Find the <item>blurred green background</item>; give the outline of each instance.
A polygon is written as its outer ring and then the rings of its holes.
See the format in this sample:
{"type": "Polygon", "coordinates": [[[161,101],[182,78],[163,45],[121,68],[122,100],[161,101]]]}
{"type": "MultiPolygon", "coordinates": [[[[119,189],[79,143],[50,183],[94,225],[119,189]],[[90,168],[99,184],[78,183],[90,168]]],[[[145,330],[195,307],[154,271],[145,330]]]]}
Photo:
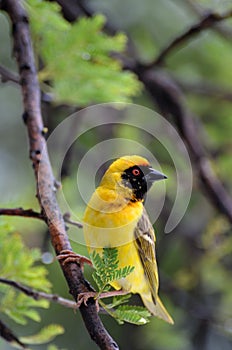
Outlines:
{"type": "MultiPolygon", "coordinates": [[[[168,235],[164,234],[164,228],[175,198],[176,187],[175,172],[172,160],[162,145],[139,130],[123,126],[106,125],[84,133],[67,153],[61,171],[62,190],[76,220],[81,220],[85,203],[81,201],[77,187],[77,168],[80,161],[90,148],[106,139],[124,137],[146,145],[155,156],[168,176],[165,205],[155,225],[157,234],[157,256],[160,274],[160,295],[175,322],[173,327],[155,318],[148,324],[140,327],[126,324],[121,326],[104,314],[102,319],[106,327],[122,349],[147,350],[228,350],[232,348],[232,257],[231,223],[212,204],[202,185],[198,184],[197,169],[193,169],[193,189],[190,203],[184,217],[178,226],[168,235]]],[[[175,80],[181,90],[184,103],[191,112],[199,128],[199,140],[207,149],[214,170],[229,192],[232,188],[231,176],[232,160],[232,69],[232,20],[227,20],[212,29],[202,31],[168,55],[163,71],[175,80]]],[[[128,35],[130,49],[124,50],[123,54],[129,61],[135,59],[145,64],[153,60],[168,43],[196,22],[209,10],[221,13],[232,8],[230,1],[143,0],[120,0],[116,1],[94,0],[86,2],[87,9],[105,15],[109,25],[128,35]]],[[[9,82],[1,82],[0,87],[1,126],[0,131],[0,206],[39,209],[35,196],[35,183],[32,169],[28,156],[27,134],[22,119],[23,107],[19,85],[9,82]]],[[[38,330],[44,325],[55,322],[64,326],[65,334],[57,337],[53,342],[61,349],[97,349],[96,345],[90,340],[79,313],[52,303],[49,310],[41,310],[42,324],[30,321],[25,328],[4,317],[8,325],[19,335],[28,335],[38,330]]],[[[67,116],[92,103],[86,103],[89,90],[93,89],[90,94],[93,101],[106,102],[111,98],[96,92],[91,85],[91,77],[86,81],[85,94],[80,105],[73,102],[75,97],[68,99],[62,95],[66,87],[60,85],[52,92],[43,85],[45,80],[52,87],[52,68],[56,68],[55,75],[66,74],[65,68],[50,66],[49,70],[41,73],[41,87],[44,91],[42,104],[44,121],[49,130],[48,136],[67,116]]],[[[44,252],[50,251],[53,255],[45,225],[32,219],[1,217],[0,221],[9,222],[21,234],[26,245],[39,248],[44,252]]],[[[16,72],[17,68],[12,53],[11,30],[7,15],[0,13],[0,64],[16,72]]],[[[53,285],[52,292],[69,298],[67,286],[57,262],[47,265],[49,279],[53,285]]],[[[159,111],[145,89],[138,83],[128,82],[133,90],[132,96],[124,99],[159,111]]],[[[86,247],[75,242],[81,240],[81,231],[70,227],[69,232],[74,250],[86,255],[86,247]]],[[[54,39],[50,36],[51,51],[42,64],[37,60],[38,66],[60,59],[53,53],[59,49],[51,44],[54,39]]],[[[53,172],[59,179],[59,170],[55,165],[60,153],[51,145],[51,156],[54,161],[53,172]]],[[[37,30],[51,33],[55,30],[49,21],[46,27],[46,18],[37,30]]],[[[34,28],[34,46],[39,50],[44,50],[38,38],[38,31],[34,28]]],[[[6,350],[13,348],[0,338],[0,350],[6,350]]],[[[60,54],[69,66],[69,49],[60,54]]],[[[77,129],[85,125],[84,114],[78,120],[77,129]]],[[[108,89],[107,80],[115,79],[107,74],[103,91],[108,89]]],[[[75,48],[75,35],[70,32],[73,36],[69,44],[75,48]]],[[[76,65],[69,74],[80,74],[76,65]]],[[[97,69],[91,73],[96,81],[98,73],[97,69]]],[[[86,278],[91,280],[90,271],[86,268],[86,278]]],[[[108,42],[109,50],[113,50],[113,44],[108,42]]],[[[123,151],[124,144],[119,145],[119,152],[123,151]]],[[[62,206],[63,200],[59,192],[58,197],[62,206]]],[[[46,345],[32,348],[47,349],[46,345]]],[[[124,82],[117,80],[116,87],[124,82]]],[[[175,120],[169,119],[175,128],[175,120]]],[[[115,101],[121,101],[117,94],[115,101]]],[[[29,2],[33,9],[33,1],[29,2]]]]}

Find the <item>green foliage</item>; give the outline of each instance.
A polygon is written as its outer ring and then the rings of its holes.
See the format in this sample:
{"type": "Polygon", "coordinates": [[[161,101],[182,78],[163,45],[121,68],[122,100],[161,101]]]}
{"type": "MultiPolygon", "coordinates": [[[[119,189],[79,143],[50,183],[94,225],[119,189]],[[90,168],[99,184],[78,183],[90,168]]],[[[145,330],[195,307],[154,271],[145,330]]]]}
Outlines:
{"type": "Polygon", "coordinates": [[[119,324],[123,324],[125,322],[124,321],[138,325],[143,325],[149,322],[149,317],[151,316],[148,310],[147,310],[143,307],[139,306],[123,305],[121,305],[116,309],[115,314],[117,321],[118,319],[119,324]]]}
{"type": "MultiPolygon", "coordinates": [[[[37,290],[39,289],[46,292],[50,292],[51,285],[47,278],[47,271],[45,267],[37,264],[41,259],[41,252],[37,249],[28,249],[24,244],[21,237],[18,233],[13,231],[11,227],[1,222],[0,227],[1,232],[0,235],[0,277],[6,279],[21,283],[37,290]]],[[[49,307],[49,301],[44,299],[36,300],[11,287],[11,286],[0,283],[0,312],[6,315],[20,325],[26,325],[29,319],[40,323],[41,319],[39,312],[35,309],[49,307]]],[[[27,344],[40,344],[49,342],[56,336],[63,333],[64,331],[62,327],[58,325],[48,325],[37,334],[30,336],[20,338],[21,342],[27,344]]],[[[17,344],[11,344],[17,347],[17,344]]]]}
{"type": "Polygon", "coordinates": [[[102,256],[95,251],[91,255],[91,259],[96,271],[93,273],[93,277],[99,289],[100,293],[104,291],[109,290],[109,284],[114,281],[119,279],[124,278],[130,274],[134,270],[134,266],[126,266],[122,268],[118,268],[119,261],[118,260],[118,252],[116,248],[103,248],[102,256]]]}
{"type": "MultiPolygon", "coordinates": [[[[97,285],[99,294],[105,292],[109,291],[111,283],[122,278],[126,278],[129,274],[133,272],[135,266],[126,266],[122,268],[118,267],[119,263],[118,258],[118,252],[117,248],[103,248],[102,256],[94,250],[91,255],[91,259],[95,268],[95,270],[93,274],[93,278],[97,285]]],[[[102,307],[106,310],[109,315],[116,319],[119,324],[126,322],[138,325],[146,324],[149,320],[150,314],[144,307],[128,305],[121,305],[128,302],[131,296],[130,294],[126,294],[128,295],[115,296],[110,304],[105,304],[100,298],[99,302],[102,307]]]]}
{"type": "Polygon", "coordinates": [[[51,285],[47,278],[47,271],[45,267],[40,265],[35,265],[41,258],[40,251],[37,249],[29,249],[25,247],[21,237],[19,233],[15,232],[8,232],[9,227],[8,227],[3,224],[0,225],[1,229],[0,252],[1,250],[0,259],[0,276],[3,278],[11,279],[15,281],[20,282],[24,284],[33,288],[41,290],[46,292],[50,291],[51,285]]]}
{"type": "Polygon", "coordinates": [[[35,48],[38,56],[42,57],[44,63],[44,67],[40,72],[40,80],[43,81],[47,80],[52,81],[52,87],[44,84],[41,86],[52,93],[56,102],[83,105],[87,105],[93,103],[110,102],[114,101],[129,102],[131,97],[139,93],[141,86],[134,74],[123,70],[119,61],[112,57],[112,52],[117,53],[122,53],[125,48],[126,42],[126,35],[119,33],[112,37],[107,35],[102,31],[105,21],[104,15],[97,15],[92,18],[82,18],[73,24],[67,23],[59,13],[59,7],[57,4],[36,0],[27,0],[28,9],[30,16],[32,30],[36,45],[35,48]]]}
{"type": "Polygon", "coordinates": [[[116,307],[125,303],[129,303],[128,302],[131,297],[131,295],[129,292],[128,294],[122,295],[120,295],[114,296],[112,302],[109,304],[107,304],[108,309],[111,309],[116,308],[116,307]]]}
{"type": "Polygon", "coordinates": [[[38,322],[41,320],[40,315],[34,308],[48,308],[50,303],[46,300],[35,300],[21,293],[19,293],[7,286],[0,285],[0,293],[3,294],[0,303],[0,311],[4,313],[11,318],[17,323],[23,325],[27,324],[27,318],[31,319],[34,321],[38,322]]]}

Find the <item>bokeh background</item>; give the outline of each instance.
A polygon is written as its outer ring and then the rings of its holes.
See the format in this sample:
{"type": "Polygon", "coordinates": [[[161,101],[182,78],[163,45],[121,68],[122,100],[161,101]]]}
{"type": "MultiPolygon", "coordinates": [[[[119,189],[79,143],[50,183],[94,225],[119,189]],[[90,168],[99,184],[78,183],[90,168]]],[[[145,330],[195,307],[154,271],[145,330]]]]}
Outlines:
{"type": "MultiPolygon", "coordinates": [[[[161,66],[155,60],[163,49],[169,46],[172,41],[211,13],[223,14],[232,11],[231,1],[217,0],[178,0],[174,1],[164,0],[123,0],[114,1],[96,0],[77,3],[73,0],[59,2],[66,20],[74,22],[86,16],[90,18],[96,13],[104,14],[106,19],[105,31],[111,36],[120,31],[128,35],[128,43],[123,53],[112,54],[122,62],[123,67],[135,73],[133,93],[126,100],[152,109],[160,113],[176,128],[187,147],[192,162],[193,174],[193,188],[190,202],[184,218],[170,234],[164,234],[164,228],[173,205],[176,191],[176,177],[173,160],[159,141],[144,134],[141,130],[123,125],[107,125],[107,114],[105,127],[92,129],[82,135],[67,152],[62,164],[61,175],[56,162],[60,155],[51,145],[51,156],[54,160],[53,172],[62,183],[62,190],[68,201],[76,220],[81,220],[85,204],[80,198],[77,186],[77,172],[78,164],[89,149],[98,143],[111,138],[127,138],[145,145],[154,155],[168,177],[165,202],[155,226],[157,234],[157,256],[160,274],[160,295],[175,321],[174,327],[154,318],[147,325],[139,327],[127,324],[120,326],[112,319],[103,314],[102,318],[106,327],[119,344],[121,349],[148,350],[229,350],[232,346],[232,257],[231,219],[222,207],[225,200],[224,192],[219,190],[219,200],[214,200],[207,183],[202,177],[201,160],[208,159],[209,174],[220,181],[229,197],[231,192],[232,144],[232,23],[229,17],[219,23],[210,23],[208,30],[198,25],[195,35],[190,35],[166,55],[161,66]],[[186,133],[188,125],[192,132],[186,133]]],[[[1,127],[0,132],[0,206],[32,208],[39,210],[35,195],[35,183],[28,155],[27,135],[22,119],[23,109],[19,84],[2,79],[0,90],[1,127]]],[[[64,326],[66,332],[53,341],[61,349],[97,349],[96,345],[90,340],[79,314],[52,303],[50,309],[41,311],[42,324],[30,321],[25,328],[6,318],[8,324],[18,334],[29,334],[54,321],[64,326]]],[[[75,97],[62,99],[64,87],[51,93],[44,84],[52,86],[51,76],[43,69],[47,61],[37,54],[37,64],[41,72],[42,106],[45,125],[49,128],[48,137],[57,126],[71,114],[92,104],[86,97],[89,92],[93,102],[109,102],[106,98],[91,87],[91,75],[85,85],[86,93],[80,104],[75,97]]],[[[33,219],[1,217],[5,222],[9,222],[22,236],[26,246],[40,248],[43,253],[48,252],[53,253],[45,225],[33,219]]],[[[0,15],[0,64],[17,74],[17,68],[12,55],[11,24],[3,11],[0,15]]],[[[69,298],[66,284],[57,262],[47,265],[53,292],[69,298]]],[[[71,227],[69,231],[74,251],[86,254],[86,250],[76,237],[81,237],[81,230],[71,227]]],[[[40,51],[38,31],[55,29],[42,21],[41,28],[33,27],[34,49],[40,51]]],[[[47,62],[59,60],[56,43],[52,44],[53,36],[49,38],[51,48],[47,62]]],[[[4,341],[0,339],[0,350],[13,349],[4,341]]],[[[65,67],[56,67],[55,75],[66,74],[65,67]]],[[[85,124],[84,115],[78,119],[77,130],[85,124]]],[[[69,63],[69,50],[62,52],[61,56],[69,63]]],[[[107,80],[113,80],[114,76],[107,75],[103,91],[108,89],[107,80]]],[[[33,12],[33,1],[31,1],[29,10],[34,21],[33,12]]],[[[91,271],[86,268],[86,278],[91,280],[91,271]]],[[[118,144],[118,152],[124,152],[123,144],[118,144]]],[[[75,35],[70,38],[70,45],[75,45],[75,35]]],[[[92,71],[94,80],[99,72],[92,71]]],[[[48,348],[41,345],[33,348],[44,349],[48,348]]],[[[79,65],[74,68],[79,75],[79,65]]],[[[158,187],[153,196],[159,195],[158,187]]]]}

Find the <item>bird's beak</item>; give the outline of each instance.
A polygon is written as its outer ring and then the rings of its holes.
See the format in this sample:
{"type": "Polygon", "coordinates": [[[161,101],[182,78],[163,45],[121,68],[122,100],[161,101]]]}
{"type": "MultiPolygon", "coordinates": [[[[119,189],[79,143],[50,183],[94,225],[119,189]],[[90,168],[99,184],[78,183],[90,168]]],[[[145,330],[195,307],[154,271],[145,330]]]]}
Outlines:
{"type": "Polygon", "coordinates": [[[164,180],[162,179],[167,179],[167,176],[160,172],[152,168],[149,168],[149,172],[145,175],[145,180],[146,178],[147,183],[153,183],[155,181],[164,180]]]}

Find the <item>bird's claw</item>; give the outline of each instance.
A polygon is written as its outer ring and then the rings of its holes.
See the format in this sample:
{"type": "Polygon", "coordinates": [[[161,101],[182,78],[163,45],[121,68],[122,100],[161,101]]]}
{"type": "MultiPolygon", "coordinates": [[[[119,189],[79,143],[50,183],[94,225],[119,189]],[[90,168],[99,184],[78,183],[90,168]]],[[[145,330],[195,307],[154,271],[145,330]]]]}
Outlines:
{"type": "Polygon", "coordinates": [[[88,299],[90,298],[94,298],[96,303],[97,311],[98,313],[99,311],[98,294],[97,292],[84,292],[86,293],[81,293],[78,295],[77,302],[77,307],[79,308],[82,304],[82,302],[85,306],[89,306],[87,304],[88,299]]]}
{"type": "Polygon", "coordinates": [[[91,266],[91,267],[93,266],[91,260],[84,256],[77,254],[74,252],[70,250],[62,250],[58,256],[55,258],[60,261],[62,265],[66,265],[67,263],[71,263],[75,262],[79,264],[80,265],[82,270],[83,270],[84,263],[85,264],[87,264],[91,266]]]}
{"type": "Polygon", "coordinates": [[[94,298],[96,303],[97,311],[98,312],[100,308],[99,309],[99,304],[98,300],[103,298],[107,298],[116,296],[120,295],[124,295],[128,294],[128,291],[120,290],[112,290],[114,291],[109,291],[101,293],[92,291],[90,292],[81,293],[78,295],[77,302],[77,306],[79,308],[83,302],[85,306],[89,306],[87,304],[88,299],[90,298],[94,298]]]}

